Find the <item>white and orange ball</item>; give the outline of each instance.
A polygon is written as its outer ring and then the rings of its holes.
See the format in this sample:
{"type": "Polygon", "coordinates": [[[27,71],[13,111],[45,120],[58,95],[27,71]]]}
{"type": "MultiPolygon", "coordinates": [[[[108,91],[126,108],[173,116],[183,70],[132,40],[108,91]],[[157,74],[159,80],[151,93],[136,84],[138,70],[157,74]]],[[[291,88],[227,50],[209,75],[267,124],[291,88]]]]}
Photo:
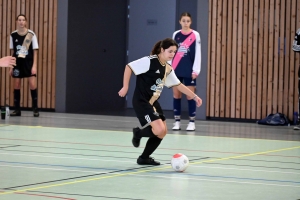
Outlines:
{"type": "Polygon", "coordinates": [[[172,168],[176,171],[181,172],[185,171],[189,164],[189,159],[184,154],[178,153],[174,155],[173,156],[171,162],[172,168]]]}

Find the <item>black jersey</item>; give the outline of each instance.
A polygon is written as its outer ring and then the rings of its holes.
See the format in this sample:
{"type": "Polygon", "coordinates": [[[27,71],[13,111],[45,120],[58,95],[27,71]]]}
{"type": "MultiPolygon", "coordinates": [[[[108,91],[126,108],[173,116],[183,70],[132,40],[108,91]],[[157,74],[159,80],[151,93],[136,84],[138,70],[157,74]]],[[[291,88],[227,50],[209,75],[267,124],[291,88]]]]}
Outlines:
{"type": "Polygon", "coordinates": [[[132,70],[137,77],[136,82],[136,86],[134,94],[134,98],[145,101],[149,102],[152,97],[155,96],[159,98],[160,94],[162,91],[164,85],[170,88],[176,85],[179,85],[180,83],[170,65],[168,64],[163,66],[156,55],[151,55],[153,56],[144,57],[128,64],[128,65],[132,70]],[[165,80],[162,79],[166,76],[165,80]]]}
{"type": "Polygon", "coordinates": [[[160,119],[165,120],[163,112],[157,99],[159,98],[163,88],[163,86],[172,87],[180,84],[180,82],[169,64],[163,66],[156,55],[151,55],[153,56],[144,57],[128,64],[128,65],[137,77],[136,80],[136,86],[133,97],[132,101],[133,107],[140,122],[142,126],[155,120],[160,119]]]}
{"type": "Polygon", "coordinates": [[[295,36],[292,47],[292,49],[296,52],[300,53],[300,28],[299,28],[296,33],[295,36]]]}
{"type": "Polygon", "coordinates": [[[12,55],[18,59],[20,58],[20,54],[24,55],[23,58],[25,57],[27,59],[33,59],[33,50],[39,48],[37,40],[37,38],[34,32],[28,29],[27,33],[24,35],[19,35],[17,31],[17,30],[11,33],[10,38],[10,49],[13,49],[15,53],[12,55]],[[31,41],[28,40],[24,42],[25,39],[28,34],[30,34],[31,41]],[[27,48],[26,45],[26,44],[29,44],[27,48]]]}
{"type": "Polygon", "coordinates": [[[23,35],[19,35],[17,31],[12,32],[10,36],[10,49],[14,50],[13,56],[16,57],[16,66],[14,67],[12,77],[15,78],[23,78],[27,77],[36,76],[36,75],[31,73],[31,70],[33,66],[34,60],[34,55],[33,50],[39,48],[38,45],[37,38],[34,32],[28,29],[27,33],[23,35]]]}

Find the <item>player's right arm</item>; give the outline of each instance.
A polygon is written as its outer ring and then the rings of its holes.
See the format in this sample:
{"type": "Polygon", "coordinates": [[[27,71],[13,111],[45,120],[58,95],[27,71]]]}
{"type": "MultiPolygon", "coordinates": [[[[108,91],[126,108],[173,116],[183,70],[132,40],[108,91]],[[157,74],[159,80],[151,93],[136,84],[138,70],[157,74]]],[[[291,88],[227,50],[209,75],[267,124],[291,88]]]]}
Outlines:
{"type": "Polygon", "coordinates": [[[132,72],[132,71],[128,65],[126,65],[123,78],[123,86],[122,88],[118,93],[120,97],[124,97],[127,93],[128,91],[129,83],[132,72]]]}

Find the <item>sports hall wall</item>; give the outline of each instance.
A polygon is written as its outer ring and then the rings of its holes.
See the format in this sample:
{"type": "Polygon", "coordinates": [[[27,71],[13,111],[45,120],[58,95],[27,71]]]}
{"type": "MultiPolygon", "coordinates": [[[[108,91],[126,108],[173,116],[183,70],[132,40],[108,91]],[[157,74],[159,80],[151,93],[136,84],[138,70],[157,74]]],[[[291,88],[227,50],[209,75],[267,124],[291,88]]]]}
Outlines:
{"type": "MultiPolygon", "coordinates": [[[[282,112],[292,119],[293,112],[298,110],[297,105],[297,74],[299,63],[299,55],[295,55],[291,49],[291,44],[296,29],[300,27],[300,1],[293,0],[198,0],[197,11],[197,29],[202,36],[202,55],[208,62],[201,66],[208,69],[203,78],[206,84],[201,84],[198,91],[206,90],[205,116],[213,118],[259,119],[273,112],[282,112]],[[202,4],[208,3],[207,17],[201,14],[202,4]],[[208,24],[207,30],[200,30],[199,20],[204,21],[208,24]],[[204,43],[201,31],[208,33],[207,46],[204,43]]],[[[71,108],[82,109],[80,100],[68,108],[68,104],[76,97],[75,85],[67,80],[74,63],[70,63],[70,48],[74,48],[68,38],[72,33],[68,32],[69,25],[73,30],[76,25],[68,16],[70,1],[66,0],[0,0],[1,19],[0,34],[1,39],[0,56],[9,55],[9,35],[15,28],[15,17],[20,13],[25,13],[28,18],[28,27],[37,33],[40,47],[38,55],[38,78],[39,106],[43,109],[54,109],[60,112],[67,112],[71,108]]],[[[7,69],[0,68],[0,104],[13,106],[13,85],[7,69]]],[[[22,84],[21,106],[27,108],[31,106],[28,84],[25,80],[22,84]]],[[[178,28],[177,21],[178,9],[172,14],[174,22],[173,29],[178,28]]],[[[157,37],[149,34],[150,40],[148,44],[155,42],[157,37]]],[[[118,81],[103,84],[115,84],[116,89],[121,85],[118,81]]],[[[82,49],[86,54],[95,55],[88,49],[82,49]]],[[[163,95],[171,95],[170,90],[165,90],[163,95]]],[[[172,32],[168,30],[164,36],[170,36],[172,32]]],[[[124,59],[124,64],[129,61],[130,53],[129,57],[124,59]]],[[[96,19],[90,19],[92,26],[96,19]]],[[[88,69],[91,65],[81,66],[88,69]]],[[[127,47],[131,45],[125,40],[127,47]]],[[[82,16],[87,13],[77,13],[82,16]]],[[[162,102],[167,97],[162,96],[162,102]]],[[[147,53],[151,50],[146,47],[147,53]]],[[[139,47],[144,49],[142,43],[139,47]]],[[[166,7],[165,10],[172,9],[166,7]]]]}
{"type": "Polygon", "coordinates": [[[210,0],[209,15],[209,27],[208,66],[207,111],[206,115],[209,117],[253,119],[259,119],[264,118],[267,114],[279,112],[285,114],[292,120],[294,111],[298,111],[298,82],[299,54],[297,55],[292,51],[291,46],[296,31],[300,26],[300,0],[210,0]]]}

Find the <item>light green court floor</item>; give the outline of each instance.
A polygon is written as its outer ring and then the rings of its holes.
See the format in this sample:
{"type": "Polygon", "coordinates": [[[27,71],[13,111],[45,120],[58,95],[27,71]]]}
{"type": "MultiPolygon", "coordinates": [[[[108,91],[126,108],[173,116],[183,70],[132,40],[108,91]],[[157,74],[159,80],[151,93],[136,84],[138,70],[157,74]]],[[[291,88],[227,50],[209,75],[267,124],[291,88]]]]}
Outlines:
{"type": "MultiPolygon", "coordinates": [[[[136,164],[136,159],[142,151],[147,139],[142,139],[141,147],[135,149],[131,144],[131,127],[138,125],[137,120],[132,117],[99,116],[50,113],[41,113],[41,118],[33,118],[30,113],[25,113],[23,117],[0,121],[0,200],[45,200],[49,199],[82,200],[98,199],[135,200],[259,200],[300,200],[300,151],[299,132],[293,131],[291,127],[269,127],[252,124],[197,121],[197,132],[188,132],[182,131],[176,132],[170,131],[153,156],[163,164],[158,166],[141,166],[136,164]],[[170,163],[172,155],[178,153],[182,153],[188,156],[190,164],[185,172],[179,173],[172,170],[170,163]]],[[[172,120],[168,118],[167,123],[171,129],[172,120]]]]}

